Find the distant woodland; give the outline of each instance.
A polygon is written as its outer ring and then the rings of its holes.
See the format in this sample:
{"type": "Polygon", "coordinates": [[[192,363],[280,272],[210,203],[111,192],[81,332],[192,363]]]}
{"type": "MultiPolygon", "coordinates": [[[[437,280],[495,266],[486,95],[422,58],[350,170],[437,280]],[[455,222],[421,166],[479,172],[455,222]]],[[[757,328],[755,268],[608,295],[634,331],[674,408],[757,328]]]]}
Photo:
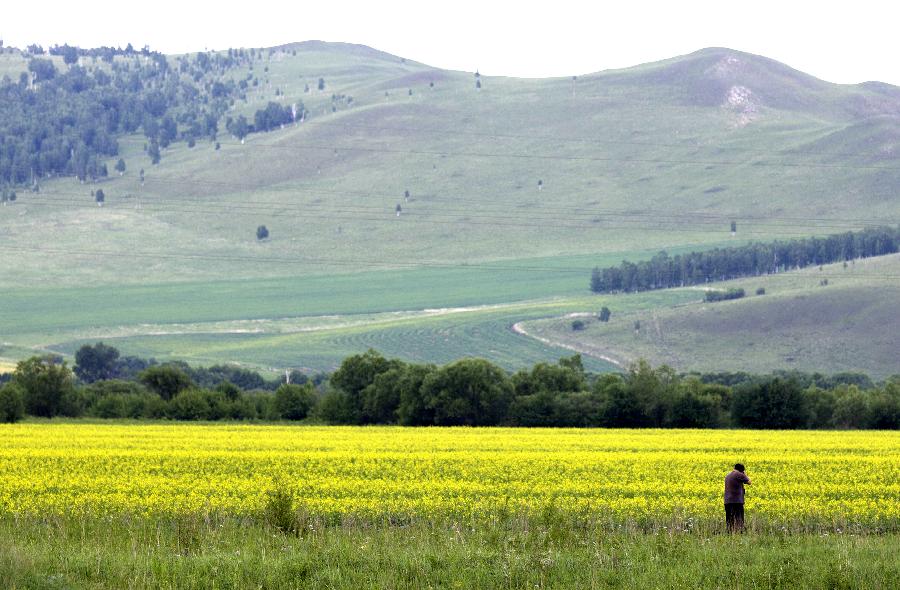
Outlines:
{"type": "Polygon", "coordinates": [[[687,286],[751,276],[767,275],[812,266],[896,253],[900,250],[900,226],[868,229],[827,236],[766,243],[755,243],[735,248],[720,248],[670,256],[664,251],[645,261],[635,263],[624,260],[619,266],[592,269],[591,290],[598,293],[631,292],[687,286]]]}
{"type": "MultiPolygon", "coordinates": [[[[26,186],[37,192],[41,179],[57,176],[74,176],[82,180],[94,180],[110,174],[104,161],[119,154],[118,137],[140,131],[146,136],[145,150],[152,165],[160,162],[161,150],[176,141],[185,141],[191,146],[200,139],[215,140],[223,116],[237,100],[246,100],[246,89],[259,83],[253,72],[237,81],[224,75],[233,68],[249,64],[262,55],[262,50],[230,50],[226,53],[200,53],[179,57],[171,63],[163,54],[145,48],[137,51],[129,45],[124,49],[106,47],[88,50],[65,45],[50,48],[48,52],[37,46],[29,47],[28,71],[13,80],[6,75],[0,83],[0,187],[26,186]],[[58,61],[46,56],[62,56],[63,68],[57,68],[58,61]]],[[[286,105],[272,102],[249,120],[243,116],[225,119],[226,130],[240,139],[255,131],[266,131],[304,116],[303,104],[286,105]]]]}

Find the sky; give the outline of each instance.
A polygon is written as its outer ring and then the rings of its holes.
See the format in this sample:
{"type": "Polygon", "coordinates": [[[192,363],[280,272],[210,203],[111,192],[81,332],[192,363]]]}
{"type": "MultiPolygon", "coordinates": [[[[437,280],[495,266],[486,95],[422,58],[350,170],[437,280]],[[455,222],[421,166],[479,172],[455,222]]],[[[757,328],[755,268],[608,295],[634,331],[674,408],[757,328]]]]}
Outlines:
{"type": "Polygon", "coordinates": [[[696,1],[599,0],[536,2],[527,1],[341,0],[246,3],[158,0],[148,3],[88,0],[72,1],[45,0],[41,2],[6,2],[0,13],[0,38],[9,46],[76,44],[84,47],[134,44],[171,54],[232,47],[264,47],[312,39],[358,43],[441,68],[520,77],[569,76],[634,65],[681,55],[706,47],[727,47],[770,57],[830,82],[848,83],[877,80],[900,85],[900,38],[895,29],[900,10],[887,1],[822,2],[758,0],[754,2],[696,1]]]}

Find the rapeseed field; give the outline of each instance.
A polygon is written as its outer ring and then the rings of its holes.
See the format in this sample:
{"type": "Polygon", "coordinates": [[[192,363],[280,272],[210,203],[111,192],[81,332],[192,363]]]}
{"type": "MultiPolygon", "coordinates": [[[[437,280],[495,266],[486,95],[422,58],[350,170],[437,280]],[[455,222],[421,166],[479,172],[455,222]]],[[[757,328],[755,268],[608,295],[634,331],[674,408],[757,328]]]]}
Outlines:
{"type": "Polygon", "coordinates": [[[550,513],[618,522],[704,519],[721,516],[723,477],[735,462],[743,462],[754,484],[747,489],[747,510],[751,517],[774,525],[800,522],[895,529],[900,521],[900,432],[841,431],[619,430],[569,429],[338,427],[243,425],[28,423],[0,426],[0,514],[25,516],[98,514],[166,517],[189,513],[248,515],[261,511],[273,489],[291,493],[297,509],[318,517],[399,517],[438,519],[550,513]]]}

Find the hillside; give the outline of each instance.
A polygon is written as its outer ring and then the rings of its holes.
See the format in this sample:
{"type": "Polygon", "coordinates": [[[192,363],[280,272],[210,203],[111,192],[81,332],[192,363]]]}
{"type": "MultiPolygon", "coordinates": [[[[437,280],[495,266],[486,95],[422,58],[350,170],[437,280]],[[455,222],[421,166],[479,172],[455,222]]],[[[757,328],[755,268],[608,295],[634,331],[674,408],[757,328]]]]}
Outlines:
{"type": "Polygon", "coordinates": [[[828,374],[845,371],[857,371],[881,378],[900,372],[900,333],[896,306],[900,296],[900,254],[855,262],[846,268],[838,264],[778,275],[711,284],[710,288],[743,287],[749,296],[738,300],[713,303],[695,303],[634,312],[615,313],[608,324],[600,323],[593,315],[577,317],[587,325],[583,331],[572,331],[572,316],[524,323],[522,329],[548,343],[566,346],[589,355],[611,357],[623,365],[643,357],[655,364],[666,363],[681,371],[736,371],[759,372],[794,369],[828,374]],[[764,295],[755,295],[759,287],[766,289],[764,295]]]}
{"type": "MultiPolygon", "coordinates": [[[[305,121],[237,141],[220,120],[217,142],[173,143],[155,166],[144,151],[147,139],[141,131],[118,140],[127,171],[90,184],[67,178],[43,180],[39,194],[20,190],[17,201],[0,208],[0,281],[13,287],[5,295],[8,310],[20,310],[5,322],[8,348],[66,343],[73,334],[46,334],[40,310],[62,301],[71,325],[94,328],[106,303],[119,310],[99,322],[123,325],[156,324],[302,317],[332,313],[414,311],[434,307],[489,304],[586,294],[590,269],[601,262],[648,257],[662,248],[672,251],[791,236],[818,235],[900,220],[900,167],[896,163],[900,90],[883,84],[837,85],[818,80],[769,59],[726,49],[709,49],[658,63],[564,79],[526,80],[441,70],[359,45],[305,42],[262,51],[252,65],[229,69],[222,78],[258,80],[225,116],[250,118],[269,103],[304,105],[308,115],[305,121]],[[100,187],[107,197],[99,208],[90,194],[100,187]],[[346,306],[362,293],[367,300],[355,310],[346,306]],[[269,239],[256,240],[259,225],[268,227],[269,239]],[[730,221],[738,222],[737,236],[730,235],[730,221]],[[120,291],[130,299],[112,303],[120,291]]],[[[28,65],[21,56],[7,52],[0,56],[0,71],[13,78],[28,65]]],[[[243,337],[222,335],[217,347],[243,337]]],[[[202,355],[209,342],[187,350],[202,355]]],[[[265,352],[257,352],[253,362],[266,363],[265,352]]]]}

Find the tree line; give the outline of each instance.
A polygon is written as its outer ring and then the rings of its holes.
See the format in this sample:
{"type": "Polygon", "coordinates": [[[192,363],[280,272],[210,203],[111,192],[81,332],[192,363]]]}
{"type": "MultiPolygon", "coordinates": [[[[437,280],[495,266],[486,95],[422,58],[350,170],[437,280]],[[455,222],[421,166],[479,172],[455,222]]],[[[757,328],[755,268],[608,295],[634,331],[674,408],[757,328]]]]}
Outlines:
{"type": "Polygon", "coordinates": [[[766,243],[752,243],[745,246],[698,251],[670,256],[664,250],[649,260],[638,262],[623,261],[619,266],[592,269],[590,289],[596,293],[631,292],[687,286],[751,276],[767,275],[806,267],[900,252],[900,226],[874,228],[832,235],[766,243]]]}
{"type": "Polygon", "coordinates": [[[686,428],[900,428],[900,374],[877,385],[864,374],[846,373],[829,376],[794,372],[759,375],[740,373],[678,374],[668,366],[653,367],[641,360],[622,373],[592,374],[585,371],[579,355],[510,373],[484,359],[467,358],[441,366],[390,359],[373,350],[346,358],[333,374],[309,376],[295,371],[278,380],[268,381],[253,371],[227,366],[195,369],[183,363],[157,363],[119,355],[115,348],[99,343],[80,347],[73,371],[60,357],[34,357],[20,362],[13,373],[0,376],[0,421],[16,421],[26,415],[49,418],[58,416],[79,417],[192,420],[303,420],[336,424],[395,424],[411,426],[466,426],[686,428]]]}

